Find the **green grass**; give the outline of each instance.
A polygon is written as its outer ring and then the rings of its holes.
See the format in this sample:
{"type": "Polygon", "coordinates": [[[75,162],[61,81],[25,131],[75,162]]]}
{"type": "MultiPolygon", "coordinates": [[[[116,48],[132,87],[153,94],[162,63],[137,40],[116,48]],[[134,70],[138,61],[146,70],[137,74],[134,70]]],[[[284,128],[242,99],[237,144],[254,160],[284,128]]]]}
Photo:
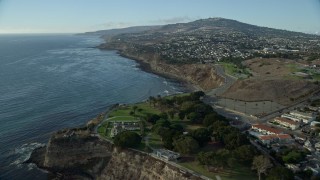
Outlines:
{"type": "Polygon", "coordinates": [[[226,73],[232,75],[233,75],[238,72],[238,70],[237,66],[231,63],[221,63],[221,64],[224,68],[226,73]]]}
{"type": "Polygon", "coordinates": [[[148,114],[159,114],[161,113],[160,110],[159,110],[148,103],[146,102],[142,102],[144,103],[141,103],[130,105],[116,109],[109,113],[109,117],[122,116],[127,116],[134,117],[130,115],[130,111],[131,113],[133,110],[133,106],[137,106],[136,115],[139,116],[146,116],[148,114]],[[139,112],[138,108],[142,110],[139,112]]]}
{"type": "Polygon", "coordinates": [[[257,179],[257,176],[251,171],[250,167],[247,167],[242,165],[236,164],[235,167],[229,169],[227,168],[224,170],[220,172],[210,172],[203,166],[194,161],[190,162],[178,163],[182,166],[192,170],[200,174],[202,174],[210,178],[215,179],[217,178],[214,176],[218,175],[220,176],[222,180],[253,180],[257,179]]]}
{"type": "Polygon", "coordinates": [[[112,117],[108,120],[112,122],[115,121],[122,121],[127,122],[130,121],[128,122],[133,121],[138,121],[140,120],[132,116],[114,116],[116,117],[112,117]]]}
{"type": "Polygon", "coordinates": [[[120,116],[130,116],[130,112],[133,110],[129,107],[122,107],[118,108],[114,110],[109,113],[109,117],[120,116]]]}
{"type": "Polygon", "coordinates": [[[177,94],[164,97],[165,99],[169,99],[169,100],[173,98],[174,97],[181,97],[188,96],[192,93],[180,93],[182,94],[177,94]]]}
{"type": "Polygon", "coordinates": [[[289,64],[287,65],[286,65],[290,70],[291,73],[298,72],[300,70],[298,66],[299,65],[293,64],[289,64]]]}
{"type": "Polygon", "coordinates": [[[320,81],[320,74],[313,74],[312,77],[314,80],[320,81]]]}
{"type": "Polygon", "coordinates": [[[293,75],[286,75],[285,74],[284,79],[293,80],[302,80],[303,78],[304,77],[293,75]]]}

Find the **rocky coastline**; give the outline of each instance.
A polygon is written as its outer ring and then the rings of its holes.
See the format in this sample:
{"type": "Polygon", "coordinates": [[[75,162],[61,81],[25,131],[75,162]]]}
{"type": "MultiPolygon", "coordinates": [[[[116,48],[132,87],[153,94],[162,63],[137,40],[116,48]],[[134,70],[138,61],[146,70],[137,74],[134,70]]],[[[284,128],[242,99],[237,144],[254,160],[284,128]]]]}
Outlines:
{"type": "Polygon", "coordinates": [[[33,151],[30,158],[24,163],[35,163],[39,168],[49,172],[48,179],[75,179],[88,180],[92,179],[107,180],[114,180],[123,179],[121,180],[138,179],[148,180],[159,179],[174,180],[178,179],[185,180],[189,179],[194,180],[201,178],[190,173],[185,172],[174,166],[164,161],[158,159],[146,153],[131,149],[121,149],[116,147],[110,142],[100,138],[96,134],[92,132],[90,122],[84,127],[79,128],[65,129],[57,132],[52,135],[48,143],[45,147],[38,148],[33,151]]]}
{"type": "Polygon", "coordinates": [[[158,75],[165,78],[174,80],[179,82],[185,86],[189,91],[208,91],[212,89],[216,88],[223,84],[223,79],[215,73],[215,69],[212,65],[208,64],[169,64],[155,56],[156,55],[145,54],[141,54],[137,55],[130,52],[126,47],[113,45],[109,45],[108,43],[104,43],[96,47],[102,50],[116,50],[120,56],[136,61],[139,64],[139,68],[144,71],[158,75]]]}

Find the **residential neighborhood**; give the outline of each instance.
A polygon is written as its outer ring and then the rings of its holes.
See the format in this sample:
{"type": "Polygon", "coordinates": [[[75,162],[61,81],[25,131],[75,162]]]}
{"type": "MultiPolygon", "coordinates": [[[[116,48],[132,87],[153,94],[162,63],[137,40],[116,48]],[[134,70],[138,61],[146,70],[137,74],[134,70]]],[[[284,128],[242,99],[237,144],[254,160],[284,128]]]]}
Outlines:
{"type": "MultiPolygon", "coordinates": [[[[314,175],[318,175],[320,172],[320,124],[320,115],[319,105],[308,106],[309,104],[293,110],[271,119],[264,123],[253,124],[248,131],[249,136],[254,141],[269,155],[273,157],[275,161],[284,161],[286,167],[296,173],[299,173],[309,171],[314,175]],[[292,157],[298,158],[293,161],[292,157]]],[[[318,102],[320,101],[316,100],[310,103],[318,102]]]]}

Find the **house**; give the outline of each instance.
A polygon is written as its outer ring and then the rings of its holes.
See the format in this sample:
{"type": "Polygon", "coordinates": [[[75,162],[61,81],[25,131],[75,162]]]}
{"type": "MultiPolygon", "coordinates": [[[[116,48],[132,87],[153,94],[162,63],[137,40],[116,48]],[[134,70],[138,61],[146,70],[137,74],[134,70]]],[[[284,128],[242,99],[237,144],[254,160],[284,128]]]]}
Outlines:
{"type": "Polygon", "coordinates": [[[313,145],[310,140],[308,140],[304,143],[303,147],[307,149],[311,152],[314,152],[315,151],[315,147],[314,149],[313,145]]]}
{"type": "Polygon", "coordinates": [[[278,140],[278,142],[281,144],[286,144],[294,142],[294,139],[288,134],[279,134],[278,136],[277,134],[278,140]]]}
{"type": "Polygon", "coordinates": [[[317,142],[315,145],[315,149],[318,151],[320,151],[320,142],[317,142]]]}
{"type": "Polygon", "coordinates": [[[316,125],[320,124],[320,122],[316,121],[312,121],[310,124],[311,127],[316,127],[316,125]]]}
{"type": "Polygon", "coordinates": [[[171,151],[166,149],[158,149],[154,151],[156,152],[155,153],[157,157],[162,158],[168,161],[174,161],[172,160],[176,161],[179,157],[180,159],[180,154],[176,152],[171,151]]]}
{"type": "Polygon", "coordinates": [[[286,114],[282,114],[281,117],[289,119],[296,122],[301,123],[302,122],[301,118],[299,118],[295,116],[288,113],[284,113],[286,114]]]}
{"type": "Polygon", "coordinates": [[[276,134],[282,134],[283,132],[279,129],[273,128],[266,125],[260,124],[254,124],[251,129],[255,131],[257,131],[263,134],[271,135],[276,134]]]}
{"type": "Polygon", "coordinates": [[[275,122],[281,125],[289,128],[293,130],[295,130],[299,127],[300,123],[283,117],[276,117],[275,119],[274,117],[274,122],[275,122]]]}
{"type": "Polygon", "coordinates": [[[301,122],[305,124],[307,124],[315,120],[316,116],[311,113],[305,113],[297,111],[291,111],[290,113],[282,114],[281,117],[290,119],[296,122],[301,122]]]}
{"type": "Polygon", "coordinates": [[[262,135],[258,137],[259,141],[264,144],[267,145],[268,145],[275,142],[277,138],[277,136],[275,135],[262,135]]]}
{"type": "Polygon", "coordinates": [[[111,130],[110,136],[113,137],[117,135],[119,133],[125,131],[131,131],[140,130],[140,127],[139,122],[129,122],[120,121],[116,122],[113,122],[113,126],[111,130]]]}
{"type": "Polygon", "coordinates": [[[261,141],[260,142],[266,145],[269,145],[273,143],[286,144],[291,143],[295,140],[288,134],[278,134],[274,135],[262,135],[257,138],[261,141]]]}
{"type": "Polygon", "coordinates": [[[301,170],[298,165],[292,164],[285,164],[286,167],[291,170],[295,173],[301,171],[301,170]]]}

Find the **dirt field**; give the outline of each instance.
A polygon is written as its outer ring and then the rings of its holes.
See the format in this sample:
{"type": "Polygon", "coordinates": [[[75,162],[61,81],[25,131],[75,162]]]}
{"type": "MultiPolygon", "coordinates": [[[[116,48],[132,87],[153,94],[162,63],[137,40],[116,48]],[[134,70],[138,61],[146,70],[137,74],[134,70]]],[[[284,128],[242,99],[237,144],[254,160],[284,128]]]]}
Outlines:
{"type": "Polygon", "coordinates": [[[244,66],[245,64],[251,71],[254,78],[275,79],[282,79],[284,78],[289,79],[287,78],[293,75],[291,74],[298,71],[298,67],[302,65],[300,64],[299,64],[292,60],[282,59],[273,58],[269,59],[262,59],[256,58],[254,59],[248,60],[244,62],[244,66]]]}
{"type": "Polygon", "coordinates": [[[234,84],[224,93],[221,96],[225,98],[234,99],[245,101],[273,101],[283,105],[288,105],[293,103],[303,98],[305,98],[312,92],[319,89],[319,87],[313,83],[307,81],[301,80],[270,79],[266,80],[259,78],[255,79],[239,80],[234,84]]]}

